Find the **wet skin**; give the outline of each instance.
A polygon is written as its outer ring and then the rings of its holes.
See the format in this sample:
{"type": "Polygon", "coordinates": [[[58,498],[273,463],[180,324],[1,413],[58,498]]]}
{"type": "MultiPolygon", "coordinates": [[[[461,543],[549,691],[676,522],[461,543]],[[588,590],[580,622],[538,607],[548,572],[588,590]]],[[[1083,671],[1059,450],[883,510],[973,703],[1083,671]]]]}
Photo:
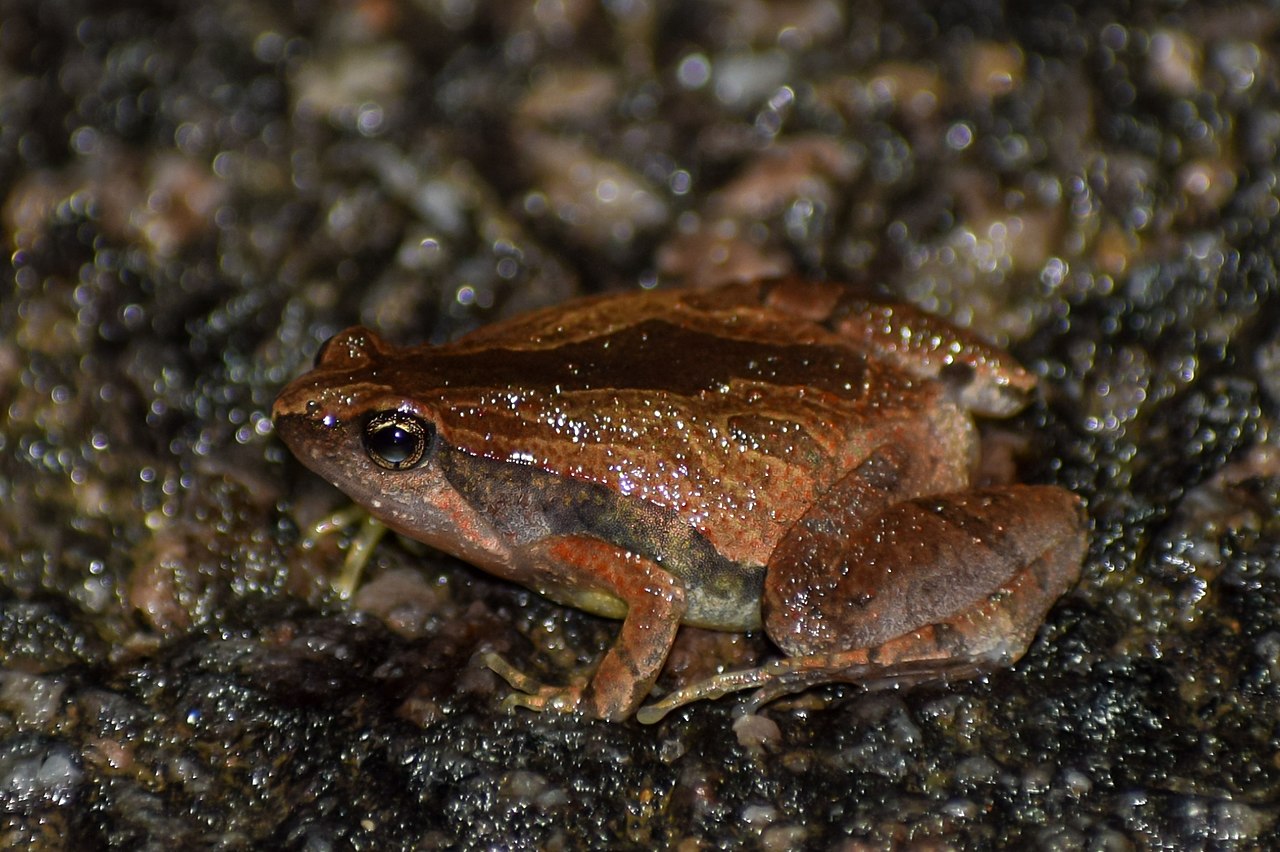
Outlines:
{"type": "Polygon", "coordinates": [[[492,654],[487,661],[518,690],[508,703],[652,722],[680,704],[754,686],[754,704],[819,683],[845,680],[874,686],[975,675],[1021,657],[1050,607],[1078,578],[1086,546],[1086,523],[1078,498],[1061,488],[1041,486],[970,487],[979,444],[972,416],[1007,417],[1024,407],[1035,380],[1006,354],[930,315],[835,285],[786,280],[695,291],[642,292],[585,299],[488,326],[447,345],[397,348],[363,327],[346,330],[324,345],[312,370],[285,388],[274,405],[275,427],[296,456],[393,529],[568,605],[623,621],[618,636],[588,683],[543,687],[492,654]],[[766,667],[717,676],[642,708],[682,623],[732,632],[763,629],[786,656],[766,667]]]}

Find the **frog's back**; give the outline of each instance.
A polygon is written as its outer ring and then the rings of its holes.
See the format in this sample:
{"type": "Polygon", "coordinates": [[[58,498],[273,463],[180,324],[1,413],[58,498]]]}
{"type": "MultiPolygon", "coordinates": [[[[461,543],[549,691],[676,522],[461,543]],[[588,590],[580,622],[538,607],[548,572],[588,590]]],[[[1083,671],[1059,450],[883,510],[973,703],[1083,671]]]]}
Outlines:
{"type": "Polygon", "coordinates": [[[592,299],[488,327],[451,345],[400,350],[379,371],[431,413],[444,441],[467,452],[498,461],[527,464],[561,476],[598,483],[627,498],[650,502],[677,514],[708,536],[723,554],[743,563],[762,561],[785,530],[827,484],[865,456],[867,442],[889,422],[918,417],[918,395],[933,391],[817,323],[767,308],[753,287],[698,293],[648,293],[592,299]]]}

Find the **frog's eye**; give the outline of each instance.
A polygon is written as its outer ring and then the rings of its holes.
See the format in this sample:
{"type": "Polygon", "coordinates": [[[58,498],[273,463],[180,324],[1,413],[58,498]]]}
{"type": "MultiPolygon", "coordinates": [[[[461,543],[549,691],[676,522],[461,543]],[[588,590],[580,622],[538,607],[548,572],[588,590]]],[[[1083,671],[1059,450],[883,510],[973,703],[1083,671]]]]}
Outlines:
{"type": "Polygon", "coordinates": [[[434,425],[412,415],[397,411],[391,411],[376,415],[365,425],[362,437],[363,444],[367,454],[378,465],[389,470],[405,470],[416,466],[426,453],[434,434],[434,425]]]}

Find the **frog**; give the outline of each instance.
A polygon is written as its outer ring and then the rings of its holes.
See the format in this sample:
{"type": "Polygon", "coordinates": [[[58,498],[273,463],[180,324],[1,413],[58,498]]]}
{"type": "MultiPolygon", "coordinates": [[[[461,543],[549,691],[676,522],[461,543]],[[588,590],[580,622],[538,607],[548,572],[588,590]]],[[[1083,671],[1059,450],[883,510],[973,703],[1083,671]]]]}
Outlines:
{"type": "Polygon", "coordinates": [[[273,405],[273,426],[293,455],[392,530],[568,606],[621,622],[615,637],[590,676],[547,685],[490,651],[482,660],[511,686],[505,705],[652,724],[676,707],[752,688],[743,713],[788,694],[835,682],[875,689],[972,678],[1011,665],[1025,653],[1054,603],[1079,581],[1087,546],[1087,516],[1079,496],[1055,484],[975,483],[981,445],[978,418],[1007,418],[1025,409],[1038,382],[1012,355],[931,313],[860,287],[794,277],[727,284],[704,290],[645,290],[589,296],[480,327],[450,342],[401,347],[358,325],[334,336],[321,347],[310,370],[285,386],[273,405]],[[766,635],[781,654],[761,666],[718,674],[659,696],[650,696],[681,626],[766,635]]]}

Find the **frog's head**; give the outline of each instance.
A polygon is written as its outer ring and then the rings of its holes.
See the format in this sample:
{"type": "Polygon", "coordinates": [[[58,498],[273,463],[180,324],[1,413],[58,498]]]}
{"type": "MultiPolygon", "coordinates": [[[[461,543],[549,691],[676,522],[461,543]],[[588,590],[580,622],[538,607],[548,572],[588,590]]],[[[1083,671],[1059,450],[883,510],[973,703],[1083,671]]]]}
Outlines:
{"type": "Polygon", "coordinates": [[[465,504],[436,461],[444,446],[435,412],[427,395],[418,393],[402,379],[398,350],[367,329],[356,326],[333,337],[317,353],[314,369],[295,380],[280,393],[273,407],[273,423],[281,438],[301,462],[352,498],[393,529],[457,554],[460,539],[474,545],[484,534],[472,509],[465,504]]]}

